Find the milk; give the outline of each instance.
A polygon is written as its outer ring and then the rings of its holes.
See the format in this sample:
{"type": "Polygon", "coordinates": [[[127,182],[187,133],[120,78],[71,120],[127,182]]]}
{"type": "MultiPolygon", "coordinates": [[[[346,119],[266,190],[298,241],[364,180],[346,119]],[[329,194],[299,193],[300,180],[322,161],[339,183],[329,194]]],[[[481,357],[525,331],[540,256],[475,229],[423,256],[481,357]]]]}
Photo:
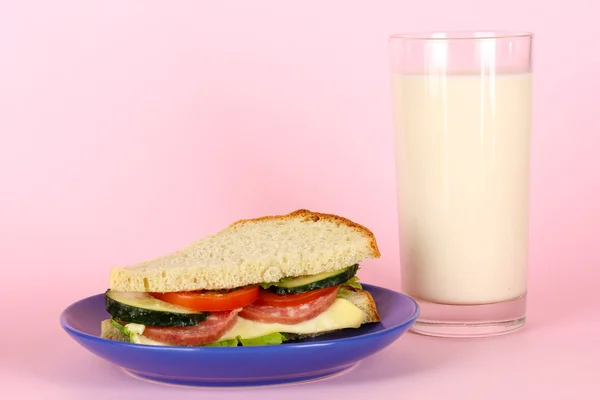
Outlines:
{"type": "Polygon", "coordinates": [[[417,299],[446,304],[483,304],[513,299],[525,294],[527,276],[531,79],[531,74],[491,75],[483,78],[479,75],[458,74],[449,76],[393,75],[393,85],[399,210],[403,291],[417,299]]]}

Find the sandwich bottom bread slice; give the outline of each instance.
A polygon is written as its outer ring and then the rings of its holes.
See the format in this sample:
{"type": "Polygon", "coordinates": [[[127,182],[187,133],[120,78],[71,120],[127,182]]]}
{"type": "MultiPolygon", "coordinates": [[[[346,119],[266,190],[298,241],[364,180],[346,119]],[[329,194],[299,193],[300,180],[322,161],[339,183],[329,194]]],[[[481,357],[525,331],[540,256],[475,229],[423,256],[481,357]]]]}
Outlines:
{"type": "Polygon", "coordinates": [[[274,345],[303,339],[380,321],[376,303],[370,293],[362,288],[356,275],[362,260],[381,257],[373,233],[363,226],[336,215],[299,210],[292,213],[238,221],[220,232],[203,238],[176,252],[131,266],[111,269],[110,287],[105,293],[105,306],[112,318],[101,321],[101,338],[147,345],[193,346],[241,346],[274,345]]]}

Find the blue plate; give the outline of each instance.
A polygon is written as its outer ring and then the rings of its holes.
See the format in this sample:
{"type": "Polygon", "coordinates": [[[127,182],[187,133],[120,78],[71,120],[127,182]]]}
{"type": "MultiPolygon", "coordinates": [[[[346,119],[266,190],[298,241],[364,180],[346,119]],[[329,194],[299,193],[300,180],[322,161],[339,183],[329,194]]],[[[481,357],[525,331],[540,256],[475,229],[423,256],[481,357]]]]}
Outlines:
{"type": "Polygon", "coordinates": [[[293,342],[270,346],[242,347],[190,347],[137,345],[100,338],[100,322],[110,316],[104,309],[103,293],[76,302],[63,311],[60,318],[61,325],[70,336],[90,352],[122,368],[136,377],[162,383],[198,386],[257,386],[292,383],[320,379],[337,375],[353,367],[361,360],[382,350],[399,338],[415,321],[419,314],[419,306],[410,297],[388,289],[365,284],[364,288],[372,294],[381,317],[381,323],[367,324],[358,329],[343,330],[301,342],[293,342]]]}

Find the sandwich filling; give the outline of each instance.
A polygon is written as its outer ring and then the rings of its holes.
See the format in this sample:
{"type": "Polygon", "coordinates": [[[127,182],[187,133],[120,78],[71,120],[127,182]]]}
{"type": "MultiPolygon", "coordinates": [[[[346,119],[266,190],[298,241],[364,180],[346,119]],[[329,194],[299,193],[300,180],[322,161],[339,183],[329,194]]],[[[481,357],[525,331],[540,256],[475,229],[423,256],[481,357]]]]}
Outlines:
{"type": "Polygon", "coordinates": [[[279,344],[299,337],[310,336],[343,329],[360,327],[365,319],[365,312],[344,298],[345,293],[362,288],[356,276],[358,264],[341,270],[309,276],[285,278],[280,281],[232,289],[212,291],[208,290],[166,293],[123,292],[108,290],[105,294],[106,309],[111,315],[111,324],[134,343],[153,345],[199,346],[246,346],[279,344]]]}

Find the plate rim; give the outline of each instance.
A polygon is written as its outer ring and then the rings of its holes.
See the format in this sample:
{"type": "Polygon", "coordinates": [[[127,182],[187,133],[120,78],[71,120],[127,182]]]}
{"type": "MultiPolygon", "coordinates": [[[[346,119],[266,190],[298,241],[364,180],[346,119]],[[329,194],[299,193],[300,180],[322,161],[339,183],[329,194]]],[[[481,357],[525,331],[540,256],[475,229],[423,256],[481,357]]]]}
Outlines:
{"type": "Polygon", "coordinates": [[[104,338],[75,329],[66,322],[66,313],[78,304],[104,294],[100,293],[86,297],[72,303],[62,311],[59,318],[61,327],[68,333],[90,341],[100,343],[104,345],[121,347],[122,346],[135,349],[144,349],[152,351],[173,351],[196,352],[200,351],[212,353],[233,352],[238,353],[242,352],[246,353],[270,351],[275,351],[285,349],[334,346],[338,343],[346,343],[350,341],[358,341],[376,336],[380,336],[389,332],[409,327],[416,321],[420,314],[420,308],[418,303],[411,297],[403,293],[385,287],[363,283],[362,285],[365,290],[369,291],[370,288],[391,292],[404,298],[414,304],[415,310],[411,316],[399,323],[375,332],[366,333],[355,336],[344,338],[330,339],[313,342],[306,342],[290,343],[283,346],[241,346],[231,347],[201,346],[178,346],[144,345],[118,341],[104,338]]]}

